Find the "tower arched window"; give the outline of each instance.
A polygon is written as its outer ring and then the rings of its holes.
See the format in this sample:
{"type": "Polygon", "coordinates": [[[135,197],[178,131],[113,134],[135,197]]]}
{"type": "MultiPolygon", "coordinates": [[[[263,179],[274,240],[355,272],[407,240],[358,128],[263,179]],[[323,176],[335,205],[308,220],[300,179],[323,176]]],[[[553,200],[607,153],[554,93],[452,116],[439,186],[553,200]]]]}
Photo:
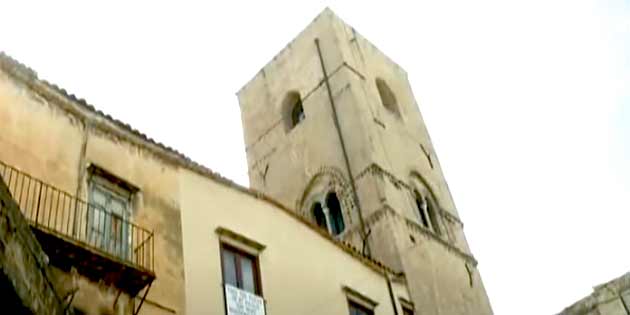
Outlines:
{"type": "Polygon", "coordinates": [[[303,107],[301,101],[298,101],[294,106],[292,112],[292,122],[293,126],[295,126],[305,119],[305,115],[303,109],[303,107]]]}
{"type": "Polygon", "coordinates": [[[420,220],[421,225],[427,228],[433,230],[437,235],[441,234],[440,226],[438,220],[438,214],[434,205],[433,201],[428,198],[423,197],[417,190],[414,193],[415,202],[418,213],[420,220]]]}
{"type": "Polygon", "coordinates": [[[386,109],[400,118],[400,113],[396,97],[392,90],[384,80],[380,78],[376,78],[375,82],[380,98],[382,104],[386,109]]]}
{"type": "Polygon", "coordinates": [[[417,190],[413,192],[416,205],[416,209],[420,218],[420,224],[424,227],[431,230],[439,235],[442,233],[438,219],[438,214],[436,210],[435,203],[429,197],[423,197],[417,190]]]}
{"type": "Polygon", "coordinates": [[[284,100],[282,104],[286,130],[287,132],[291,130],[306,118],[301,98],[298,92],[293,91],[288,93],[284,100]]]}
{"type": "Polygon", "coordinates": [[[341,205],[336,193],[334,192],[329,192],[324,198],[323,202],[315,202],[312,208],[312,213],[316,223],[319,227],[334,235],[338,235],[345,230],[345,225],[341,205]]]}
{"type": "Polygon", "coordinates": [[[317,201],[313,207],[313,215],[315,219],[316,223],[319,227],[327,230],[327,221],[326,216],[322,208],[322,204],[318,202],[317,201]]]}
{"type": "Polygon", "coordinates": [[[327,195],[326,200],[326,204],[329,210],[331,228],[330,230],[332,234],[337,235],[344,231],[345,227],[342,214],[341,205],[337,196],[333,191],[327,195]]]}
{"type": "Polygon", "coordinates": [[[429,228],[429,221],[427,217],[427,204],[424,198],[416,191],[415,190],[414,197],[418,214],[420,218],[420,222],[424,227],[429,228]]]}

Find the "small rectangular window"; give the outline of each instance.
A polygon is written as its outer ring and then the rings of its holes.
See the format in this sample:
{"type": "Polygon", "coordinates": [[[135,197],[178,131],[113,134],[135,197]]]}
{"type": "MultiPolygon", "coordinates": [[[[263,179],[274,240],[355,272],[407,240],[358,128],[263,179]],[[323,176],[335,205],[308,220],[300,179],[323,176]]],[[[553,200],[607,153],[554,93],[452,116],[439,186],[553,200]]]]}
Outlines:
{"type": "Polygon", "coordinates": [[[374,314],[373,310],[366,308],[366,307],[352,301],[349,301],[349,307],[350,315],[372,315],[374,314]]]}
{"type": "Polygon", "coordinates": [[[223,277],[224,284],[228,284],[240,289],[257,295],[261,295],[258,264],[257,258],[253,256],[228,245],[222,244],[221,249],[223,277]]]}
{"type": "Polygon", "coordinates": [[[235,254],[230,251],[226,250],[222,252],[223,274],[223,280],[225,284],[228,284],[233,286],[238,287],[237,279],[236,260],[235,254]]]}
{"type": "Polygon", "coordinates": [[[405,315],[414,315],[414,308],[415,310],[413,303],[407,300],[400,297],[399,300],[400,305],[402,310],[402,314],[405,315]]]}

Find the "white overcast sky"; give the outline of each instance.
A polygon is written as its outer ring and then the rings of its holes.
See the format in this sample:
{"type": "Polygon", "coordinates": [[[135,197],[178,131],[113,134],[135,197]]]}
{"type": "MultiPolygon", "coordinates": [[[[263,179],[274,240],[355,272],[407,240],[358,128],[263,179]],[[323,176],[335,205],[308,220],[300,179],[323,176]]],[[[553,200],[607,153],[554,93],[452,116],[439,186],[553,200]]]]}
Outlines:
{"type": "Polygon", "coordinates": [[[630,5],[629,1],[482,0],[470,1],[427,0],[398,2],[390,1],[286,1],[250,1],[148,2],[130,1],[3,2],[0,14],[0,49],[36,70],[40,76],[86,99],[89,103],[246,186],[247,172],[236,91],[327,6],[406,69],[462,219],[496,314],[553,314],[590,292],[593,286],[630,271],[630,89],[630,5]]]}

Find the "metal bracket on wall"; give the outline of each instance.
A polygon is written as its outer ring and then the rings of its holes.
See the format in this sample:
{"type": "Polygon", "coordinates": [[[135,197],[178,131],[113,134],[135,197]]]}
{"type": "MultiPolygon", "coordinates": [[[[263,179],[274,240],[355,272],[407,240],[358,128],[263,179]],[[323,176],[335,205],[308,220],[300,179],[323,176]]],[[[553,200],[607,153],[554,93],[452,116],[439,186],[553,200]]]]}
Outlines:
{"type": "Polygon", "coordinates": [[[139,312],[144,302],[149,291],[151,287],[153,282],[151,282],[145,291],[141,299],[140,303],[137,308],[137,309],[134,310],[133,315],[135,315],[139,314],[139,312]]]}
{"type": "Polygon", "coordinates": [[[65,304],[64,309],[64,314],[68,314],[68,310],[70,309],[70,305],[71,306],[75,296],[79,289],[75,287],[76,288],[74,288],[64,296],[62,300],[63,300],[65,304]]]}

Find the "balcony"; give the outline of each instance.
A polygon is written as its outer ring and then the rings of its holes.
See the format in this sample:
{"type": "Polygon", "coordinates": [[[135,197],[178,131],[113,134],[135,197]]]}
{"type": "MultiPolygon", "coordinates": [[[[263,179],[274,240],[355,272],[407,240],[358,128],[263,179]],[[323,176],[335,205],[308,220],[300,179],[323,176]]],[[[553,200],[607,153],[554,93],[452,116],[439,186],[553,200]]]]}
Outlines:
{"type": "Polygon", "coordinates": [[[37,238],[50,260],[50,264],[67,272],[73,267],[82,275],[94,281],[103,281],[107,284],[112,285],[132,296],[136,296],[141,290],[151,284],[155,278],[154,267],[154,233],[137,225],[109,210],[86,202],[0,161],[0,173],[13,197],[31,226],[37,238]]]}

